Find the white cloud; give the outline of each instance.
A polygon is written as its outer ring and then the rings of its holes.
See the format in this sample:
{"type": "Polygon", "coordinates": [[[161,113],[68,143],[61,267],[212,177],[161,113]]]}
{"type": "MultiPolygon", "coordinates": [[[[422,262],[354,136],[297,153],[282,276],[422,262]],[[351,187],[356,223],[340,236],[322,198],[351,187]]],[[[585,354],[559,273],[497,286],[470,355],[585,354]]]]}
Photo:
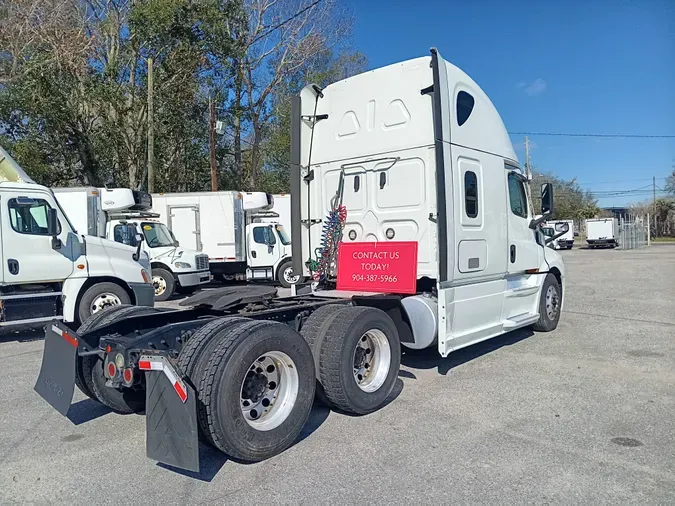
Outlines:
{"type": "Polygon", "coordinates": [[[542,78],[537,78],[526,86],[524,90],[526,94],[530,96],[534,96],[543,93],[546,89],[547,85],[546,81],[542,78]]]}

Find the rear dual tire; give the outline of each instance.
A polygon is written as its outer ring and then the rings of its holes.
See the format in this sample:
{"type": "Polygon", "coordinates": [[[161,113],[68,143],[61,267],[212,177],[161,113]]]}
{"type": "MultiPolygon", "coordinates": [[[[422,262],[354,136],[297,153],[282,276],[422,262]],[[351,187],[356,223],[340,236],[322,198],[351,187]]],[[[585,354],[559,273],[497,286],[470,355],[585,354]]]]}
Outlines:
{"type": "MultiPolygon", "coordinates": [[[[128,414],[143,411],[145,404],[145,390],[130,388],[117,389],[105,386],[106,380],[103,369],[103,361],[96,355],[82,357],[78,356],[76,362],[76,369],[75,384],[86,396],[104,405],[113,411],[120,414],[128,414]]],[[[120,305],[110,307],[98,312],[86,319],[78,329],[78,334],[86,340],[86,333],[107,325],[121,318],[152,313],[158,311],[153,307],[120,305]]]]}
{"type": "Polygon", "coordinates": [[[400,340],[396,326],[384,311],[370,307],[338,306],[329,305],[319,309],[312,314],[303,327],[302,334],[312,349],[317,367],[317,396],[324,402],[344,412],[360,415],[371,413],[381,408],[387,401],[396,383],[400,366],[400,340]]]}
{"type": "Polygon", "coordinates": [[[228,318],[211,322],[197,332],[181,351],[179,362],[198,395],[198,414],[199,428],[203,438],[233,459],[248,462],[261,461],[282,452],[296,441],[310,414],[315,392],[315,373],[311,351],[301,336],[287,325],[275,322],[250,320],[241,318],[228,318]]]}

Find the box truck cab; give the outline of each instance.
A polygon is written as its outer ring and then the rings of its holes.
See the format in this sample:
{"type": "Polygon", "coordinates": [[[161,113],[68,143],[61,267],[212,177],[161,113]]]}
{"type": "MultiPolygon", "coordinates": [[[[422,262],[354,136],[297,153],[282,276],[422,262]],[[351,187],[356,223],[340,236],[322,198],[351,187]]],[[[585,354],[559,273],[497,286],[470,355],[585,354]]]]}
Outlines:
{"type": "Polygon", "coordinates": [[[152,199],[149,193],[123,188],[112,189],[102,188],[80,187],[55,189],[55,193],[61,205],[69,216],[74,216],[75,226],[84,233],[104,237],[119,243],[137,247],[136,236],[141,237],[140,248],[149,256],[152,270],[152,280],[155,291],[155,300],[162,301],[169,299],[175,292],[184,293],[192,293],[199,285],[210,282],[210,276],[207,256],[189,248],[182,247],[167,227],[159,219],[158,215],[149,211],[152,207],[152,199]]]}
{"type": "Polygon", "coordinates": [[[107,307],[125,304],[154,306],[154,292],[151,283],[149,259],[137,248],[96,237],[81,235],[71,223],[50,189],[34,183],[1,147],[0,166],[4,181],[0,183],[0,231],[2,246],[0,257],[2,268],[0,279],[0,326],[19,324],[30,324],[56,319],[78,323],[107,307]]]}
{"type": "Polygon", "coordinates": [[[574,224],[573,220],[559,220],[555,221],[548,221],[543,224],[542,230],[547,237],[558,236],[549,243],[549,247],[557,250],[564,249],[572,249],[574,244],[574,224]]]}
{"type": "Polygon", "coordinates": [[[300,279],[292,275],[290,234],[278,220],[278,215],[272,211],[274,201],[272,195],[262,192],[220,191],[216,192],[171,193],[153,195],[153,211],[159,214],[161,219],[172,231],[180,243],[207,254],[212,275],[222,280],[276,280],[286,287],[300,279]]]}

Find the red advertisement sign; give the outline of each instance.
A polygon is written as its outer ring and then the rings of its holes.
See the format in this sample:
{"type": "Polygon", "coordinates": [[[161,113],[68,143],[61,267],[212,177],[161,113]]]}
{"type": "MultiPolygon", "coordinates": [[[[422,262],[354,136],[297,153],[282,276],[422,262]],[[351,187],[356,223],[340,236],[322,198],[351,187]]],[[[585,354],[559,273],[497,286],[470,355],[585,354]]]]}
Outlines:
{"type": "Polygon", "coordinates": [[[338,252],[337,289],[351,291],[394,293],[416,293],[418,242],[360,242],[340,243],[338,252]]]}

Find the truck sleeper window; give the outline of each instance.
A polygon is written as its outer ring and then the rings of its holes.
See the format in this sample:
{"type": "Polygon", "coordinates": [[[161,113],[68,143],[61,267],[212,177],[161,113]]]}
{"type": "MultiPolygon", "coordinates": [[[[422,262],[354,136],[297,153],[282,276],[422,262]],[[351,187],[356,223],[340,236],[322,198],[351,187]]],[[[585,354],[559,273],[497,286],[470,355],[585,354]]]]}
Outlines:
{"type": "MultiPolygon", "coordinates": [[[[48,210],[52,208],[45,199],[20,198],[19,199],[13,198],[8,200],[8,206],[10,221],[13,230],[21,234],[38,235],[48,235],[47,222],[47,218],[48,210]]],[[[61,232],[61,227],[59,222],[57,225],[58,234],[61,232]]]]}
{"type": "Polygon", "coordinates": [[[510,206],[512,212],[519,217],[528,218],[527,200],[523,184],[515,174],[509,172],[508,177],[508,186],[510,206]]]}

